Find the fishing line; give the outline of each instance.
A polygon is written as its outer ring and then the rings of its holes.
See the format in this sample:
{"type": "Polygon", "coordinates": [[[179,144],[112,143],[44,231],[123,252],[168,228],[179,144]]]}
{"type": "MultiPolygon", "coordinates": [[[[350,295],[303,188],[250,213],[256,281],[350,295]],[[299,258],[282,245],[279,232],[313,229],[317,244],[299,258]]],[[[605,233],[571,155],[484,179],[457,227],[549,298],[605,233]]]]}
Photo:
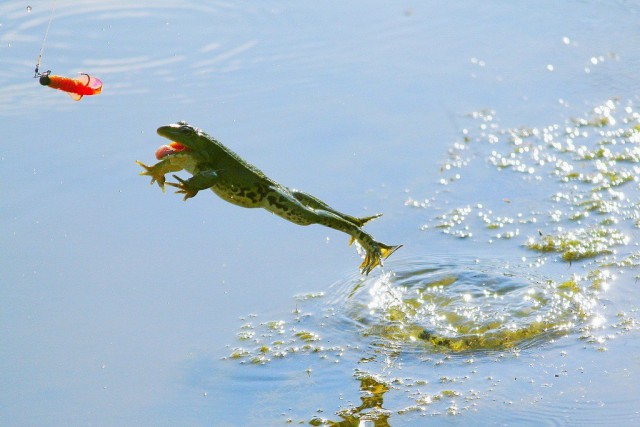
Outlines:
{"type": "MultiPolygon", "coordinates": [[[[52,7],[50,16],[41,47],[37,62],[35,69],[34,78],[36,78],[42,75],[39,71],[39,68],[41,64],[43,53],[45,46],[46,41],[52,21],[55,12],[56,0],[52,0],[52,7]]],[[[49,72],[43,73],[45,74],[50,73],[49,72]]]]}

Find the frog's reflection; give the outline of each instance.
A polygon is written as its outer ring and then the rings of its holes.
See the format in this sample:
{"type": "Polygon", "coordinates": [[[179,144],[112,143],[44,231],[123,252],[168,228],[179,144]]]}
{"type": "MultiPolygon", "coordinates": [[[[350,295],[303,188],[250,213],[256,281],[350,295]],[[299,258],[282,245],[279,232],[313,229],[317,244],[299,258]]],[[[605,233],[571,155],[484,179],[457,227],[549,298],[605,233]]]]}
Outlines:
{"type": "Polygon", "coordinates": [[[390,425],[388,420],[391,415],[391,412],[383,408],[383,399],[385,394],[389,389],[388,385],[380,381],[370,374],[359,375],[361,398],[362,403],[358,406],[342,410],[338,414],[342,421],[334,421],[315,419],[310,421],[310,425],[321,425],[343,427],[389,427],[390,425]]]}

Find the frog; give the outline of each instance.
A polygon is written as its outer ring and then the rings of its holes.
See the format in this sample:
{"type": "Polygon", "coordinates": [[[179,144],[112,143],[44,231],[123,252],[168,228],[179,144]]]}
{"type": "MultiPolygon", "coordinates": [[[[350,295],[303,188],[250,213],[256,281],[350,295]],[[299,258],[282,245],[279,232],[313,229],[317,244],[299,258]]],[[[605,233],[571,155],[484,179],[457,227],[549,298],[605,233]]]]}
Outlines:
{"type": "Polygon", "coordinates": [[[183,195],[184,202],[194,197],[201,191],[209,189],[219,197],[229,203],[245,208],[262,208],[297,225],[305,226],[317,224],[348,234],[350,238],[349,244],[356,242],[365,250],[364,259],[359,268],[361,274],[368,275],[375,267],[383,265],[383,261],[403,245],[387,245],[377,241],[361,228],[372,219],[378,218],[383,214],[361,217],[356,217],[338,211],[316,197],[304,192],[283,185],[275,181],[210,135],[184,121],[159,127],[156,133],[172,142],[158,148],[155,154],[159,162],[150,166],[136,160],[143,169],[140,175],[151,177],[151,185],[157,183],[164,193],[166,184],[176,188],[176,193],[183,195]],[[185,180],[174,173],[184,170],[192,175],[185,180]],[[176,182],[167,182],[165,175],[171,173],[176,182]]]}

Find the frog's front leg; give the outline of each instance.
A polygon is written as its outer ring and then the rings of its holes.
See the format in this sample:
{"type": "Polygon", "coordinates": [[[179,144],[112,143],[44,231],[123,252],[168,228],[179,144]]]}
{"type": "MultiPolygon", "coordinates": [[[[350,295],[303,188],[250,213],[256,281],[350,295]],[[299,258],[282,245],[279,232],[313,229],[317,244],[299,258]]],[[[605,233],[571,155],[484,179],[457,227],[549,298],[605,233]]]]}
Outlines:
{"type": "Polygon", "coordinates": [[[172,176],[179,182],[175,183],[168,182],[165,184],[178,188],[177,193],[185,195],[183,200],[185,201],[189,198],[193,197],[201,190],[207,189],[211,187],[216,183],[218,176],[214,170],[210,169],[205,169],[199,171],[190,178],[186,180],[182,179],[176,175],[172,176]]]}
{"type": "Polygon", "coordinates": [[[172,163],[170,158],[161,161],[152,166],[145,165],[145,164],[139,161],[136,161],[137,164],[141,166],[145,169],[140,175],[147,176],[151,176],[151,185],[153,185],[156,181],[164,193],[165,189],[165,174],[172,172],[180,171],[182,167],[172,163]]]}

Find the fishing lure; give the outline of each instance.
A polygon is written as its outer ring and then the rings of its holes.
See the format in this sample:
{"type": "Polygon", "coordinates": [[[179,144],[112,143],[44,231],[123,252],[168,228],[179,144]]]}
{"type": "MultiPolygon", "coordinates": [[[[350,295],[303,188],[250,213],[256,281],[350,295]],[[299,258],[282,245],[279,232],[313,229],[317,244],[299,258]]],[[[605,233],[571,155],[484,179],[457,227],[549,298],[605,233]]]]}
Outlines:
{"type": "Polygon", "coordinates": [[[75,100],[78,101],[85,95],[91,95],[100,94],[102,87],[102,82],[98,79],[82,72],[77,78],[70,78],[50,74],[50,70],[39,75],[39,81],[41,85],[46,86],[66,92],[75,100]]]}
{"type": "Polygon", "coordinates": [[[43,73],[38,72],[41,64],[46,41],[53,18],[56,4],[56,0],[53,0],[51,12],[36,65],[35,68],[34,78],[38,78],[41,85],[64,91],[68,93],[74,100],[79,101],[83,96],[99,94],[102,88],[102,81],[85,73],[81,73],[77,78],[69,78],[60,76],[52,75],[50,70],[43,73]]]}

